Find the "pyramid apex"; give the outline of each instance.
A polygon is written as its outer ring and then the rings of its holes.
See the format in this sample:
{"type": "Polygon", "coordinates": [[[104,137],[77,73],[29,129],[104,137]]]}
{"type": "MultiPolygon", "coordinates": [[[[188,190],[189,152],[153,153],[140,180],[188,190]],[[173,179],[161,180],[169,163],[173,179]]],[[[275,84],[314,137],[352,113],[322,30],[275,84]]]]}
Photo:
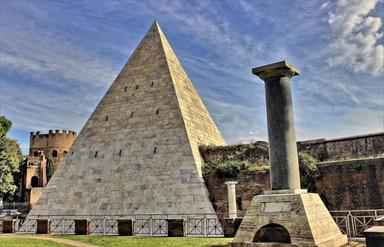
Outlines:
{"type": "Polygon", "coordinates": [[[161,31],[160,25],[159,24],[157,20],[158,19],[155,19],[152,24],[150,29],[156,29],[161,31]]]}

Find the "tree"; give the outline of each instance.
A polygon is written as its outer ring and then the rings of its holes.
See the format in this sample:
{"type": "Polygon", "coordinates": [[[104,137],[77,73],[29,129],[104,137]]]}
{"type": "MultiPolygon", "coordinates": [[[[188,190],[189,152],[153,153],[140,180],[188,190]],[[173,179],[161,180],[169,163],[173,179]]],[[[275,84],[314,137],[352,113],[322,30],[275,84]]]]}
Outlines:
{"type": "Polygon", "coordinates": [[[316,160],[313,156],[308,153],[304,152],[299,152],[298,156],[299,160],[299,164],[302,188],[306,189],[310,192],[316,192],[316,180],[321,176],[319,171],[316,165],[316,160]]]}
{"type": "Polygon", "coordinates": [[[52,177],[55,171],[55,166],[54,161],[51,155],[48,155],[47,160],[46,166],[46,170],[47,182],[49,182],[49,181],[52,177]]]}
{"type": "Polygon", "coordinates": [[[12,122],[4,117],[5,116],[0,116],[0,138],[1,138],[6,135],[6,134],[10,129],[12,125],[12,122]]]}
{"type": "Polygon", "coordinates": [[[12,126],[12,122],[4,117],[5,116],[0,116],[0,202],[2,202],[3,197],[7,194],[12,195],[16,191],[17,187],[14,182],[13,174],[19,172],[19,165],[23,160],[22,153],[19,146],[15,140],[9,139],[6,135],[12,126]]]}

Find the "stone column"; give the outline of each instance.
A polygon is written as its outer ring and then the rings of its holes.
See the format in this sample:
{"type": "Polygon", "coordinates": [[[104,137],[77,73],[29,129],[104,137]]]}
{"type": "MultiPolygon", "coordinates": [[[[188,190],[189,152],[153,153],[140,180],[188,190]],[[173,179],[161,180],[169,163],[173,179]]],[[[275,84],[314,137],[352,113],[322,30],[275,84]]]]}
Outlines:
{"type": "Polygon", "coordinates": [[[286,190],[284,189],[294,190],[301,189],[295,131],[290,80],[293,76],[299,75],[300,71],[292,65],[284,61],[259,67],[252,69],[252,73],[259,77],[265,82],[266,100],[266,104],[268,127],[269,151],[269,157],[271,169],[271,186],[272,190],[286,190]]]}
{"type": "Polygon", "coordinates": [[[229,218],[230,218],[234,219],[238,217],[237,216],[236,197],[236,192],[235,185],[238,183],[235,181],[229,181],[224,183],[227,185],[228,193],[228,200],[229,214],[229,218]]]}

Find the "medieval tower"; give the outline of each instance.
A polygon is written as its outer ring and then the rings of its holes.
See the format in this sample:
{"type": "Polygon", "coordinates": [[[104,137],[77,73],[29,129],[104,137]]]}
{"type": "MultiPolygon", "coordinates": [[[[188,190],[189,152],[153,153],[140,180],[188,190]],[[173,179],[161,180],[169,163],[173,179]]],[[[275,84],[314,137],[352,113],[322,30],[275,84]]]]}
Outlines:
{"type": "Polygon", "coordinates": [[[41,134],[39,131],[30,133],[30,143],[29,154],[26,166],[22,172],[23,174],[23,180],[21,183],[21,198],[26,200],[32,205],[36,203],[45,187],[47,183],[46,168],[47,157],[50,155],[54,161],[55,167],[58,168],[62,162],[69,149],[76,138],[76,133],[72,131],[62,130],[49,130],[49,134],[41,134]]]}
{"type": "Polygon", "coordinates": [[[30,212],[30,216],[69,215],[163,214],[214,214],[215,212],[208,197],[208,193],[201,175],[201,167],[203,160],[199,151],[199,145],[226,145],[223,138],[156,21],[145,36],[104,96],[88,120],[60,166],[50,181],[36,205],[30,212]]]}

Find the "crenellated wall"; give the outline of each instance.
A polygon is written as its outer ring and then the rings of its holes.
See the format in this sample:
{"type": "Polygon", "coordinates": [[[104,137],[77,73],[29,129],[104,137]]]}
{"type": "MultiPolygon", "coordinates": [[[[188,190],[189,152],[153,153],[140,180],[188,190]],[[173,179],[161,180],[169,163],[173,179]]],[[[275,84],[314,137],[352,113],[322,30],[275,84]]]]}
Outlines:
{"type": "Polygon", "coordinates": [[[63,159],[66,153],[69,149],[76,138],[76,133],[73,131],[61,130],[49,130],[49,134],[40,134],[39,131],[30,133],[30,143],[29,156],[37,157],[39,152],[43,152],[46,156],[50,155],[53,157],[56,166],[59,166],[63,159]]]}

